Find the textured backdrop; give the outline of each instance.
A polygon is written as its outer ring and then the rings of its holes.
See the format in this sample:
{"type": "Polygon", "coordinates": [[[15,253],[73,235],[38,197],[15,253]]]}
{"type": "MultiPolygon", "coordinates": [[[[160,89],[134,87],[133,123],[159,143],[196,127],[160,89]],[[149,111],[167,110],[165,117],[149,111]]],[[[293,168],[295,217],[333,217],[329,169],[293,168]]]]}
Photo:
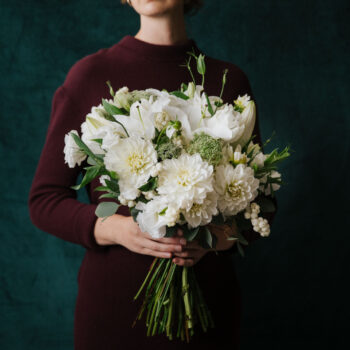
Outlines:
{"type": "MultiPolygon", "coordinates": [[[[196,16],[188,18],[188,34],[207,55],[236,63],[248,74],[259,107],[262,136],[265,140],[276,129],[275,145],[282,147],[290,141],[294,153],[282,168],[286,185],[277,194],[279,209],[270,238],[260,240],[250,247],[246,259],[235,258],[243,293],[244,315],[242,327],[242,349],[330,349],[343,349],[346,331],[349,325],[347,303],[349,292],[342,280],[348,279],[349,222],[344,200],[348,198],[349,124],[348,100],[350,95],[349,81],[349,20],[349,1],[324,0],[320,1],[262,0],[207,1],[205,6],[196,16]]],[[[102,48],[111,46],[127,34],[137,34],[139,17],[128,7],[120,5],[118,0],[75,0],[0,1],[0,102],[1,130],[0,139],[2,168],[0,213],[1,223],[0,258],[0,349],[54,350],[73,349],[73,321],[77,284],[77,274],[84,248],[58,239],[35,228],[30,221],[27,205],[28,193],[47,130],[52,96],[56,88],[62,83],[69,68],[79,59],[102,48]]],[[[82,192],[80,200],[87,200],[82,192]]]]}

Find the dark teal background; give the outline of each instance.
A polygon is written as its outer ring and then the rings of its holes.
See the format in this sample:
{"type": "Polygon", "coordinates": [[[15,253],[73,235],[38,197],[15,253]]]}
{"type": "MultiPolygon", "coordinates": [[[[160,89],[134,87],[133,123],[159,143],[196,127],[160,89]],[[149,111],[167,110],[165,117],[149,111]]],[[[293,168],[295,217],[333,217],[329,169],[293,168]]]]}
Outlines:
{"type": "MultiPolygon", "coordinates": [[[[242,349],[344,349],[349,328],[349,288],[345,286],[349,276],[349,205],[344,201],[349,199],[349,74],[350,1],[323,0],[319,1],[259,0],[207,1],[203,9],[195,16],[188,19],[188,34],[207,55],[236,63],[248,74],[259,107],[261,131],[264,139],[268,138],[274,129],[277,133],[272,144],[281,147],[290,142],[294,153],[281,169],[286,184],[277,194],[279,209],[269,238],[259,240],[249,247],[246,259],[235,258],[241,284],[243,300],[242,349]]],[[[0,349],[61,350],[73,349],[73,321],[77,284],[77,273],[84,251],[82,247],[58,239],[35,228],[30,221],[27,205],[28,193],[47,130],[53,93],[63,81],[68,70],[79,59],[102,48],[111,46],[127,34],[137,34],[139,17],[127,6],[120,5],[118,0],[34,1],[0,0],[0,54],[1,176],[0,305],[0,349]]]]}

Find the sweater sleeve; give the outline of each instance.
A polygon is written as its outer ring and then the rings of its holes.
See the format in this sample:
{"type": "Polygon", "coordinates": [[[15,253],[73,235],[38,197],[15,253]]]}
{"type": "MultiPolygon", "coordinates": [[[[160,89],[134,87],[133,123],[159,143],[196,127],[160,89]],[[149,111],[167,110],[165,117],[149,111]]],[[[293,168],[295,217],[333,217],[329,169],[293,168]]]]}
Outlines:
{"type": "MultiPolygon", "coordinates": [[[[253,132],[253,135],[257,135],[254,139],[254,143],[260,144],[260,146],[263,153],[263,146],[260,129],[260,123],[259,118],[258,107],[253,93],[251,87],[250,83],[246,75],[242,71],[242,78],[241,82],[242,86],[241,91],[243,96],[246,92],[256,104],[256,120],[253,132]]],[[[251,229],[241,231],[242,234],[248,242],[248,246],[240,244],[244,252],[254,241],[255,241],[261,237],[259,233],[255,231],[251,227],[251,229]]],[[[262,214],[261,216],[267,219],[270,225],[271,226],[278,208],[276,197],[269,196],[268,198],[272,200],[274,204],[275,208],[274,212],[262,214]]],[[[223,255],[230,255],[238,253],[238,248],[236,243],[230,249],[223,251],[218,252],[223,255]]],[[[261,194],[257,197],[265,197],[267,196],[261,194]]],[[[239,96],[235,96],[234,99],[235,99],[239,96]]]]}
{"type": "Polygon", "coordinates": [[[64,159],[64,136],[72,129],[79,131],[83,117],[72,102],[63,84],[56,91],[53,98],[49,125],[47,131],[46,138],[32,183],[29,194],[28,202],[30,217],[34,225],[40,229],[67,241],[81,245],[87,249],[101,250],[107,248],[96,242],[94,235],[94,228],[97,218],[95,214],[96,204],[86,204],[78,201],[76,191],[69,187],[75,184],[78,176],[84,164],[79,167],[69,168],[64,159]]]}

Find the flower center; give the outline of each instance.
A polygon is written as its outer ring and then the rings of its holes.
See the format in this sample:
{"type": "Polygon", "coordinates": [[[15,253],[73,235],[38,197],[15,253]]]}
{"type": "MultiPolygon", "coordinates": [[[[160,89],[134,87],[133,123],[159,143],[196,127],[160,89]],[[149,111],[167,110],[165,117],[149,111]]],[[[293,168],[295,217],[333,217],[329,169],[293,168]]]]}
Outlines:
{"type": "Polygon", "coordinates": [[[201,209],[202,205],[197,203],[194,203],[191,208],[190,211],[191,214],[194,215],[199,215],[201,213],[201,209]]]}
{"type": "Polygon", "coordinates": [[[177,183],[182,186],[184,187],[189,185],[190,181],[189,180],[189,172],[185,169],[181,169],[183,170],[180,170],[177,176],[177,183]]]}
{"type": "Polygon", "coordinates": [[[145,160],[142,154],[134,153],[132,153],[127,159],[128,166],[131,168],[132,172],[133,172],[138,174],[145,166],[145,160]]]}
{"type": "Polygon", "coordinates": [[[243,191],[242,186],[235,181],[234,181],[227,185],[227,189],[226,189],[228,193],[232,198],[237,199],[242,197],[242,193],[243,191]]]}

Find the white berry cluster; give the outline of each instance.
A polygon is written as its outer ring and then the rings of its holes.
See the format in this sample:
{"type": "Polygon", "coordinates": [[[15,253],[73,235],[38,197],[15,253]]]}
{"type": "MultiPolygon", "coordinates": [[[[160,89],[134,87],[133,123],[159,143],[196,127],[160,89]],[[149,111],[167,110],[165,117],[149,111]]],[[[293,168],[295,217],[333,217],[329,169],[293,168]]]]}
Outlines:
{"type": "Polygon", "coordinates": [[[129,201],[125,199],[121,194],[120,196],[119,194],[118,199],[120,203],[120,204],[125,205],[127,205],[129,207],[134,207],[136,204],[136,202],[132,200],[129,200],[129,201]]]}
{"type": "Polygon", "coordinates": [[[260,206],[256,203],[254,202],[249,204],[244,212],[244,216],[246,219],[250,219],[253,226],[254,231],[258,232],[261,236],[265,237],[269,236],[270,232],[270,226],[267,219],[258,216],[258,215],[260,211],[260,206]]]}

